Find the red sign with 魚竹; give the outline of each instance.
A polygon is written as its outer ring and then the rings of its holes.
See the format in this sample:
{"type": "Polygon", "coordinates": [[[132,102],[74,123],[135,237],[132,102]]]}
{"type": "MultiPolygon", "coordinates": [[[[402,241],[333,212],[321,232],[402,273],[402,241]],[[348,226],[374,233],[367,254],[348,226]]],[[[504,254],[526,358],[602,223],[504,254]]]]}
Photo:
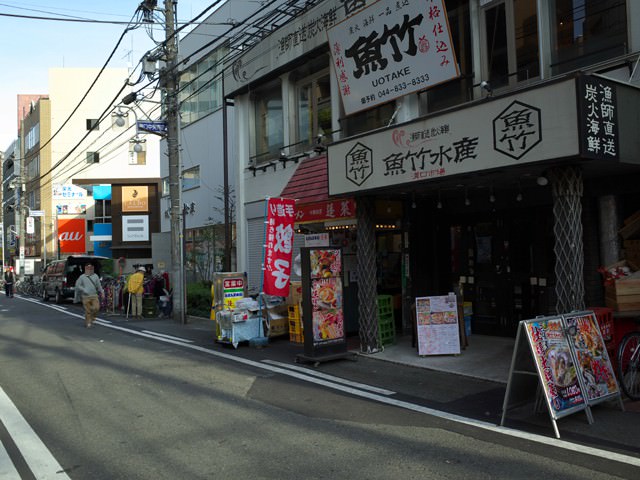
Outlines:
{"type": "Polygon", "coordinates": [[[86,233],[85,219],[58,219],[57,225],[58,229],[59,251],[62,253],[70,254],[75,253],[86,253],[86,241],[85,237],[86,233]]]}
{"type": "Polygon", "coordinates": [[[295,200],[280,198],[269,198],[267,204],[266,239],[263,284],[264,293],[277,296],[287,296],[289,292],[289,281],[291,273],[292,254],[294,235],[295,205],[295,200]]]}

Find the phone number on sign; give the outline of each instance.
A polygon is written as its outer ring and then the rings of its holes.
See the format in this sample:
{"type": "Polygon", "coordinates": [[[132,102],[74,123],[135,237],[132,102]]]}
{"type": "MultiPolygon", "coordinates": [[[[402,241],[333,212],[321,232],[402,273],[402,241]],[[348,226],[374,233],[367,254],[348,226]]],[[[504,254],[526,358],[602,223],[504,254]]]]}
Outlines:
{"type": "Polygon", "coordinates": [[[361,102],[364,104],[375,101],[376,99],[383,99],[389,96],[401,93],[410,88],[416,87],[428,83],[430,78],[428,74],[423,74],[408,80],[399,82],[393,85],[379,90],[374,94],[367,95],[361,98],[361,102]]]}

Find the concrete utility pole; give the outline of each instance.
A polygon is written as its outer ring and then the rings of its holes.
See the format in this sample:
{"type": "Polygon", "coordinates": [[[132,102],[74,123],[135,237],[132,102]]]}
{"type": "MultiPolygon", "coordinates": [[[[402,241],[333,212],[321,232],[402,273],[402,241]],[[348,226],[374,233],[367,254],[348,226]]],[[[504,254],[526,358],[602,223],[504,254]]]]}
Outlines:
{"type": "Polygon", "coordinates": [[[167,140],[169,171],[169,190],[171,206],[170,222],[171,232],[171,279],[173,286],[173,318],[182,324],[186,323],[185,309],[186,303],[186,296],[184,280],[183,251],[182,247],[183,243],[181,187],[181,163],[179,147],[179,115],[177,58],[178,50],[178,43],[175,31],[175,23],[174,0],[165,0],[166,64],[166,68],[161,74],[165,90],[165,108],[167,124],[167,140]]]}

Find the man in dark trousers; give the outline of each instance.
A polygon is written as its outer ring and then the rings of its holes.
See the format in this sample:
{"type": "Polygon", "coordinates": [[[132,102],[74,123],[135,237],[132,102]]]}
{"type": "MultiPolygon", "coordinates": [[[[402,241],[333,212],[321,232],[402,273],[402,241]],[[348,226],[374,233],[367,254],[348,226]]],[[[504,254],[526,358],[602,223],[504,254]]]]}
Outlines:
{"type": "Polygon", "coordinates": [[[8,267],[4,273],[5,289],[5,293],[7,297],[12,298],[14,296],[13,292],[15,281],[15,275],[12,267],[8,267]]]}

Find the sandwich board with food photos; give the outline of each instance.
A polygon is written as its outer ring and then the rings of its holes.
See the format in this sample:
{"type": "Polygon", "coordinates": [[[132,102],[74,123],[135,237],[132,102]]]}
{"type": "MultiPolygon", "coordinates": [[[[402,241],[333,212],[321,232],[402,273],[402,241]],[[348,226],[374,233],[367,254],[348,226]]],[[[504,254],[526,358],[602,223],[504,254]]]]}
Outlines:
{"type": "Polygon", "coordinates": [[[457,300],[454,292],[444,296],[416,297],[416,324],[418,356],[434,355],[460,354],[460,345],[457,300]]]}
{"type": "Polygon", "coordinates": [[[342,260],[342,252],[340,248],[330,247],[304,247],[300,249],[302,276],[302,314],[304,337],[304,354],[297,355],[296,361],[300,360],[315,363],[354,356],[347,351],[346,333],[343,304],[342,260]]]}
{"type": "Polygon", "coordinates": [[[525,403],[534,398],[541,391],[548,409],[556,437],[560,438],[556,420],[584,410],[590,425],[594,421],[590,406],[618,396],[622,405],[619,391],[593,312],[579,312],[566,315],[539,317],[535,319],[521,321],[518,328],[516,339],[503,406],[501,425],[505,422],[507,410],[517,404],[525,403]]]}

